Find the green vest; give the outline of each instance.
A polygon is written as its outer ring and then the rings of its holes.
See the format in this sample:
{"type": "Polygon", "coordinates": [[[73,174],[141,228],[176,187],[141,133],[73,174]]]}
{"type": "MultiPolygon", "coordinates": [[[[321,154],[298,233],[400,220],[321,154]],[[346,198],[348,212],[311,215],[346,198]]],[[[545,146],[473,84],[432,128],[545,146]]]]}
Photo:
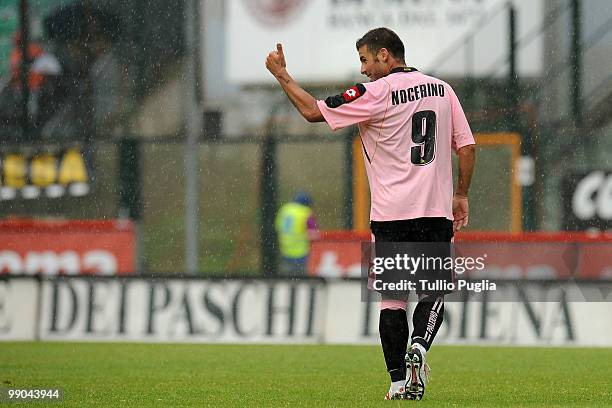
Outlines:
{"type": "Polygon", "coordinates": [[[313,213],[311,208],[295,202],[290,202],[282,206],[279,210],[275,222],[275,226],[280,246],[280,252],[283,257],[293,259],[305,258],[309,254],[310,246],[308,235],[307,221],[313,213]]]}

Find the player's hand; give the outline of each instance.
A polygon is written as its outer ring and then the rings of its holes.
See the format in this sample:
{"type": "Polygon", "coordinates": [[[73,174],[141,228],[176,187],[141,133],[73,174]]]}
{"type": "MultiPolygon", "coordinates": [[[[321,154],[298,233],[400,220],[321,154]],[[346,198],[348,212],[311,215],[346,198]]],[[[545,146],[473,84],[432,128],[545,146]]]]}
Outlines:
{"type": "Polygon", "coordinates": [[[277,50],[270,52],[266,60],[266,66],[269,71],[276,77],[280,75],[286,68],[286,63],[282,45],[281,43],[277,43],[277,50]]]}
{"type": "Polygon", "coordinates": [[[462,228],[468,226],[469,210],[468,198],[464,196],[458,195],[454,195],[453,200],[453,217],[454,215],[453,227],[454,231],[458,231],[462,228]]]}

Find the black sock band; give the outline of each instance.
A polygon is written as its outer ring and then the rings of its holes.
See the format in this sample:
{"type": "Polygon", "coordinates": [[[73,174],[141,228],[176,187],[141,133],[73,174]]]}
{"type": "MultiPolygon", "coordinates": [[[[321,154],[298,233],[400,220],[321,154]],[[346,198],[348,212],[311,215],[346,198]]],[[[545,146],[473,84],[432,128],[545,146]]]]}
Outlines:
{"type": "Polygon", "coordinates": [[[443,321],[444,305],[444,300],[443,296],[438,296],[434,295],[425,297],[419,301],[413,313],[413,330],[412,343],[419,343],[428,351],[443,321]]]}
{"type": "Polygon", "coordinates": [[[387,369],[391,377],[391,381],[399,381],[404,380],[406,376],[404,358],[407,346],[409,335],[408,325],[405,310],[399,309],[400,310],[384,309],[380,311],[379,329],[382,347],[387,369]]]}

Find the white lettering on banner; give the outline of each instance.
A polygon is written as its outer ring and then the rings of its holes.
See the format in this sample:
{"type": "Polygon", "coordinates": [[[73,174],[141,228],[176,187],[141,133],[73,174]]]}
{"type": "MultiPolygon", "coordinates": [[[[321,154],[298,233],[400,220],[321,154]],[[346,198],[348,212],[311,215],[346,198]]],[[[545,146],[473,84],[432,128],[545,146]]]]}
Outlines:
{"type": "Polygon", "coordinates": [[[612,219],[612,173],[606,176],[606,173],[602,171],[594,171],[579,181],[575,189],[572,199],[572,209],[577,218],[584,220],[588,220],[597,217],[607,221],[612,219]]]}
{"type": "Polygon", "coordinates": [[[11,251],[0,251],[0,273],[8,272],[11,273],[22,273],[25,269],[23,265],[21,257],[17,252],[11,251]]]}
{"type": "Polygon", "coordinates": [[[321,258],[319,264],[315,268],[317,276],[324,277],[338,278],[339,277],[361,277],[361,264],[358,262],[345,267],[338,262],[338,254],[332,250],[326,250],[321,254],[321,258]]]}
{"type": "Polygon", "coordinates": [[[55,275],[62,271],[68,275],[73,275],[78,273],[79,269],[79,263],[78,254],[73,251],[66,251],[58,254],[52,251],[46,251],[42,252],[28,252],[25,258],[25,265],[24,272],[31,274],[41,272],[47,275],[55,275]]]}
{"type": "Polygon", "coordinates": [[[86,271],[103,275],[115,275],[118,271],[118,262],[114,254],[105,250],[91,250],[83,253],[82,257],[75,251],[66,251],[58,253],[53,251],[29,251],[23,256],[15,251],[0,251],[0,274],[4,273],[15,274],[31,274],[42,273],[46,275],[57,275],[61,273],[68,275],[76,275],[82,271],[86,271]]]}
{"type": "Polygon", "coordinates": [[[92,270],[96,271],[100,275],[112,275],[118,272],[117,258],[113,255],[107,251],[101,250],[93,250],[85,253],[83,257],[83,269],[88,270],[92,270]]]}

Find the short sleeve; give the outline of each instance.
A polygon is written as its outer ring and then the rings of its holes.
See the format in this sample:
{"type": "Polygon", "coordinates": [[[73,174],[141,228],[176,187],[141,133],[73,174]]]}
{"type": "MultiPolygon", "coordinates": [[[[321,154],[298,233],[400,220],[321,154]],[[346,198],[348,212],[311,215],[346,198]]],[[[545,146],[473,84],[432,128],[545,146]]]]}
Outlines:
{"type": "Polygon", "coordinates": [[[451,101],[452,117],[452,148],[456,151],[465,146],[472,145],[476,143],[464,112],[458,98],[452,88],[449,96],[451,101]]]}
{"type": "Polygon", "coordinates": [[[332,130],[336,130],[345,127],[370,120],[374,106],[371,95],[363,84],[357,84],[341,94],[329,97],[324,100],[317,100],[318,106],[325,120],[332,130]]]}

